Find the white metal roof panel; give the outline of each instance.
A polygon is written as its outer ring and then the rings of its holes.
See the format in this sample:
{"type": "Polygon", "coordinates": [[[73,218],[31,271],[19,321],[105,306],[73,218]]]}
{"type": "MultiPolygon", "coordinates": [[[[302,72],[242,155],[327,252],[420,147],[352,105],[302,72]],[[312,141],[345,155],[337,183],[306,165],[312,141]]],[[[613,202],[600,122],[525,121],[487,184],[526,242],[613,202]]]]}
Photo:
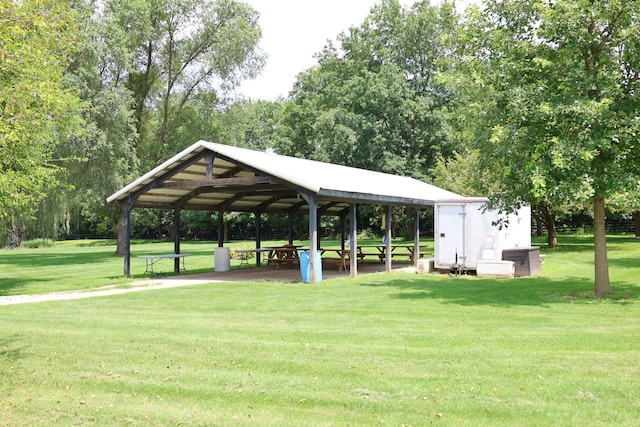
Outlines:
{"type": "Polygon", "coordinates": [[[218,207],[243,210],[250,210],[260,206],[268,211],[286,212],[290,208],[301,208],[299,193],[314,194],[322,203],[341,202],[341,206],[331,206],[328,211],[337,212],[345,208],[347,202],[420,206],[431,205],[440,200],[460,200],[461,196],[415,179],[361,169],[286,156],[203,141],[199,141],[107,198],[108,202],[124,201],[133,196],[134,206],[170,208],[181,202],[184,209],[205,209],[214,210],[218,207]],[[253,180],[254,185],[214,185],[206,180],[206,165],[203,157],[207,153],[213,153],[213,178],[237,178],[237,182],[249,178],[268,178],[264,182],[253,180]]]}
{"type": "Polygon", "coordinates": [[[248,165],[315,193],[320,195],[345,194],[354,194],[423,200],[434,202],[441,199],[458,199],[462,196],[421,181],[411,178],[388,174],[345,166],[263,152],[209,142],[199,141],[203,146],[221,154],[237,159],[248,165]]]}

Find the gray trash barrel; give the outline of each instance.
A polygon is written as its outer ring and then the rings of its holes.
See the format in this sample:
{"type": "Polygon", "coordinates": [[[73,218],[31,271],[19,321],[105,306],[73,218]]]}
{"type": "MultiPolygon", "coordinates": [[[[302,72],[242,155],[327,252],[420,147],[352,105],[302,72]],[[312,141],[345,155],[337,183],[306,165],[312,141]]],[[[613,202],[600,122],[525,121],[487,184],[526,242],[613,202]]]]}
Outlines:
{"type": "Polygon", "coordinates": [[[229,248],[223,247],[219,247],[214,249],[214,270],[217,272],[225,272],[230,271],[230,253],[229,248]]]}

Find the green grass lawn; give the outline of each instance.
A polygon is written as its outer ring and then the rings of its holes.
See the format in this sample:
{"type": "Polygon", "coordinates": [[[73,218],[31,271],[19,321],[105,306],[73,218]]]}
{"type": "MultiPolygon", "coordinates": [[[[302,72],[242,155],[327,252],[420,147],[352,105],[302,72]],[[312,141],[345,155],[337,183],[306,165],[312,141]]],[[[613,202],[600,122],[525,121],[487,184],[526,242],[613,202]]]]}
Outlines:
{"type": "MultiPolygon", "coordinates": [[[[613,295],[600,301],[593,298],[592,244],[588,237],[561,237],[562,248],[550,252],[539,276],[504,280],[393,273],[327,280],[318,284],[258,282],[250,283],[219,283],[71,301],[39,303],[0,307],[0,425],[210,425],[341,426],[354,425],[589,426],[637,425],[640,413],[640,242],[626,236],[611,236],[609,252],[613,295]]],[[[36,280],[3,275],[3,293],[28,293],[34,287],[63,289],[67,280],[84,286],[71,272],[77,248],[56,245],[52,248],[0,253],[2,273],[13,258],[33,257],[14,262],[31,269],[36,280]],[[50,281],[42,271],[58,269],[66,278],[50,281]]],[[[119,279],[123,260],[94,256],[78,263],[92,286],[119,279]]],[[[184,245],[183,252],[201,250],[203,266],[197,268],[211,268],[210,245],[184,245]]],[[[172,247],[151,243],[143,250],[162,254],[172,247]]],[[[85,248],[90,253],[110,253],[97,244],[85,248]]]]}
{"type": "MultiPolygon", "coordinates": [[[[56,242],[54,246],[35,249],[0,250],[0,296],[7,295],[32,294],[93,288],[106,285],[131,283],[131,279],[123,278],[123,258],[114,255],[116,244],[116,240],[79,240],[56,242]]],[[[198,241],[181,242],[181,252],[193,255],[185,258],[185,265],[189,273],[212,271],[214,265],[213,252],[218,243],[198,241]]],[[[147,241],[133,241],[131,248],[131,269],[132,279],[144,279],[152,276],[145,273],[145,260],[137,257],[141,255],[168,254],[174,251],[173,242],[147,241]]],[[[159,276],[173,275],[173,259],[165,259],[157,263],[154,268],[159,276]]],[[[232,242],[224,245],[232,249],[255,248],[255,242],[232,242]]],[[[263,242],[263,246],[281,245],[286,242],[263,242]]],[[[239,268],[240,260],[232,260],[232,267],[239,268]]],[[[299,242],[307,246],[309,242],[299,242]]],[[[334,246],[338,242],[328,242],[334,246]]]]}
{"type": "MultiPolygon", "coordinates": [[[[38,294],[57,291],[79,290],[108,285],[131,283],[131,279],[124,278],[123,258],[114,255],[116,244],[116,240],[77,240],[57,242],[53,246],[33,249],[0,250],[0,296],[27,294],[38,294]]],[[[195,273],[212,271],[214,265],[213,252],[218,243],[199,241],[186,241],[181,243],[181,252],[192,254],[184,259],[187,273],[195,273]]],[[[168,254],[174,251],[173,242],[149,241],[133,241],[131,247],[131,271],[132,279],[142,279],[152,277],[149,273],[145,275],[145,260],[137,257],[141,255],[168,254]]],[[[173,259],[165,259],[159,261],[153,268],[159,276],[173,275],[173,259]]],[[[255,248],[255,242],[244,241],[225,243],[231,250],[255,248]]],[[[323,248],[340,248],[340,241],[331,240],[322,242],[323,248]]],[[[286,241],[262,241],[262,247],[281,246],[286,241]]],[[[433,241],[426,241],[427,248],[422,251],[430,257],[433,250],[433,241]]],[[[231,259],[231,268],[242,268],[239,259],[231,259]]],[[[380,244],[379,240],[361,240],[361,244],[380,244]]],[[[293,243],[308,248],[308,241],[298,241],[293,243]]],[[[411,244],[413,242],[393,241],[397,244],[411,244]]]]}

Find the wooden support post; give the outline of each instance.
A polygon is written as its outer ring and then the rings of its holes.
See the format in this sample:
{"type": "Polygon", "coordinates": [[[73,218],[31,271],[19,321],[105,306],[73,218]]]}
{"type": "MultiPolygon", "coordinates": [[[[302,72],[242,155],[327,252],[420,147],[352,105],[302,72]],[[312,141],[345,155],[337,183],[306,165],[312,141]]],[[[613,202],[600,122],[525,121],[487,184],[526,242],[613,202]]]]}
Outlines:
{"type": "Polygon", "coordinates": [[[418,261],[420,257],[420,228],[419,224],[420,218],[420,209],[415,207],[414,222],[414,252],[413,263],[414,267],[418,268],[418,261]]]}
{"type": "MultiPolygon", "coordinates": [[[[181,212],[179,208],[175,208],[173,217],[174,237],[174,254],[180,254],[181,226],[181,212]]],[[[178,274],[180,270],[180,258],[174,258],[174,273],[178,274]]]]}
{"type": "Polygon", "coordinates": [[[214,154],[210,152],[209,152],[204,155],[204,158],[206,166],[206,179],[208,180],[212,180],[213,178],[213,168],[214,154]]]}
{"type": "Polygon", "coordinates": [[[131,215],[132,205],[128,201],[123,204],[124,240],[124,276],[128,278],[131,277],[131,215]]]}
{"type": "MultiPolygon", "coordinates": [[[[259,212],[255,212],[256,221],[255,222],[255,231],[256,237],[255,246],[257,250],[261,247],[261,215],[263,215],[259,212]]],[[[259,266],[261,265],[261,253],[258,251],[256,253],[256,265],[259,266]]]]}
{"type": "Polygon", "coordinates": [[[318,214],[317,203],[315,195],[308,195],[309,211],[309,232],[310,264],[310,283],[317,283],[316,264],[316,259],[318,251],[318,214]]]}
{"type": "Polygon", "coordinates": [[[357,263],[358,259],[357,254],[357,212],[355,203],[350,203],[350,230],[349,237],[350,243],[349,247],[350,253],[350,273],[352,277],[357,277],[358,273],[357,268],[357,263]]]}
{"type": "Polygon", "coordinates": [[[341,246],[341,250],[345,250],[346,230],[346,216],[344,212],[343,211],[340,215],[340,230],[341,246]]]}
{"type": "Polygon", "coordinates": [[[288,215],[288,241],[290,245],[293,245],[293,215],[294,214],[290,213],[288,215]]]}
{"type": "Polygon", "coordinates": [[[320,218],[321,220],[321,215],[322,214],[318,213],[316,218],[317,224],[316,228],[318,234],[316,242],[316,248],[319,249],[320,249],[321,241],[321,223],[320,218]]]}
{"type": "Polygon", "coordinates": [[[218,247],[223,247],[224,241],[224,212],[222,211],[218,211],[218,247]]]}
{"type": "Polygon", "coordinates": [[[386,214],[385,223],[386,230],[385,231],[385,271],[389,273],[392,269],[391,243],[392,234],[391,231],[391,206],[386,206],[385,209],[386,214]]]}

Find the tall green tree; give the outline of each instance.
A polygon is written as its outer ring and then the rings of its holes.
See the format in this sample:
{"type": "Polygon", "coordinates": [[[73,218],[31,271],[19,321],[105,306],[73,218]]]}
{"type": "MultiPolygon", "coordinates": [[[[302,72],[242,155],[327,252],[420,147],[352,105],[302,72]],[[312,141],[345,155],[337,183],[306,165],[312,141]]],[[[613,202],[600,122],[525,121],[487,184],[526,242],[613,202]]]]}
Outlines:
{"type": "Polygon", "coordinates": [[[59,149],[61,155],[75,160],[68,163],[68,179],[75,184],[74,189],[62,203],[79,211],[99,231],[118,229],[117,253],[122,253],[123,232],[120,207],[106,205],[105,198],[136,176],[141,169],[148,169],[167,156],[203,137],[201,130],[208,116],[221,108],[225,92],[236,85],[243,79],[253,77],[261,68],[265,58],[257,46],[261,33],[257,23],[258,14],[244,3],[232,0],[183,1],[169,0],[85,0],[73,2],[82,30],[82,38],[76,55],[68,70],[68,79],[82,97],[86,106],[81,113],[87,124],[81,136],[68,139],[59,149]]]}
{"type": "MultiPolygon", "coordinates": [[[[236,0],[126,0],[136,4],[141,4],[141,13],[135,17],[140,36],[127,75],[127,86],[135,95],[135,115],[140,141],[138,151],[143,163],[148,166],[192,142],[183,140],[180,146],[169,146],[167,136],[181,125],[183,113],[189,104],[199,99],[215,101],[211,108],[217,108],[222,101],[224,92],[237,86],[242,80],[255,77],[264,65],[265,57],[258,46],[261,35],[257,12],[248,5],[236,0]]],[[[120,0],[107,1],[115,22],[129,22],[131,9],[122,9],[120,0]]]]}
{"type": "Polygon", "coordinates": [[[438,159],[435,166],[431,171],[432,178],[432,184],[464,196],[471,197],[477,197],[493,193],[499,191],[499,185],[487,171],[487,170],[480,167],[478,150],[470,150],[462,153],[457,152],[448,159],[442,158],[438,159]]]}
{"type": "Polygon", "coordinates": [[[452,145],[447,118],[448,92],[436,81],[435,76],[447,54],[446,40],[451,35],[457,18],[452,3],[445,3],[440,6],[431,6],[428,1],[417,2],[411,9],[405,9],[395,0],[385,0],[374,7],[361,25],[339,35],[337,44],[330,43],[318,55],[318,65],[299,75],[284,113],[282,124],[290,130],[282,141],[288,140],[289,144],[278,147],[280,151],[290,154],[387,172],[424,178],[438,157],[451,155],[452,145]]]}
{"type": "Polygon", "coordinates": [[[215,102],[202,98],[192,102],[183,110],[181,124],[166,136],[167,143],[176,145],[183,141],[196,141],[201,139],[213,141],[225,144],[263,150],[275,147],[279,138],[279,126],[284,106],[284,100],[266,101],[239,100],[229,105],[213,108],[215,102]]]}
{"type": "Polygon", "coordinates": [[[136,149],[138,138],[135,126],[133,93],[126,87],[126,76],[136,48],[145,29],[136,23],[134,15],[140,12],[143,5],[137,2],[123,2],[118,6],[126,10],[126,14],[112,10],[113,4],[108,5],[102,14],[96,14],[96,6],[93,1],[76,1],[75,7],[80,24],[83,28],[81,43],[68,71],[68,78],[78,90],[86,105],[81,113],[86,125],[83,135],[69,140],[60,147],[66,157],[72,160],[67,168],[67,178],[74,184],[73,191],[69,193],[67,203],[72,209],[80,211],[83,217],[94,226],[96,232],[106,232],[121,219],[122,213],[118,206],[108,205],[105,199],[134,178],[138,172],[138,160],[136,149]]]}
{"type": "Polygon", "coordinates": [[[591,204],[594,219],[595,267],[595,295],[600,297],[610,292],[605,231],[605,201],[616,193],[635,188],[638,179],[640,159],[637,138],[640,128],[640,100],[638,93],[640,82],[640,2],[636,0],[553,0],[488,0],[483,9],[472,14],[469,27],[472,36],[468,41],[473,49],[467,57],[467,74],[472,76],[477,103],[481,105],[487,132],[478,140],[484,166],[498,171],[504,183],[502,197],[537,204],[544,200],[552,205],[591,204]]]}
{"type": "Polygon", "coordinates": [[[9,233],[11,246],[20,245],[20,223],[26,217],[32,216],[49,189],[57,184],[60,167],[53,159],[53,153],[61,134],[70,133],[80,125],[74,118],[80,102],[73,91],[65,87],[63,78],[66,65],[75,45],[78,32],[66,2],[53,0],[45,1],[24,1],[0,0],[0,229],[9,233]]]}

